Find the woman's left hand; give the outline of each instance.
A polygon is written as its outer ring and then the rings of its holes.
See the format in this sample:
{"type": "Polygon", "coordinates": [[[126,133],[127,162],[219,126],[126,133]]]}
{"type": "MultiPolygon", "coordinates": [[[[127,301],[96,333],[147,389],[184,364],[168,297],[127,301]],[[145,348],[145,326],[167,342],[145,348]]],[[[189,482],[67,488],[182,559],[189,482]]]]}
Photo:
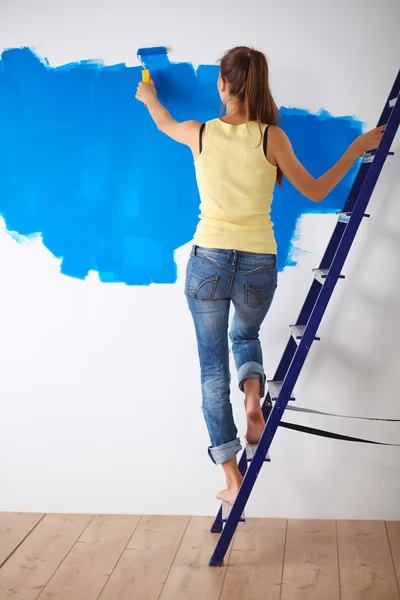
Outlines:
{"type": "Polygon", "coordinates": [[[142,81],[138,83],[136,94],[135,98],[145,104],[149,104],[149,102],[157,96],[156,89],[153,81],[151,80],[149,84],[142,81]]]}

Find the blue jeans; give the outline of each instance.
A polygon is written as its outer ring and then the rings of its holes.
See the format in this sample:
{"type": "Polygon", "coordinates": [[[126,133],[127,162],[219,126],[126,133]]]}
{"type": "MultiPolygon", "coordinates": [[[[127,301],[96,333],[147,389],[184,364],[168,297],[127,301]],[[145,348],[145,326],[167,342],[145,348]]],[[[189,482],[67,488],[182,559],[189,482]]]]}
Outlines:
{"type": "Polygon", "coordinates": [[[238,374],[239,388],[243,391],[244,382],[249,378],[260,378],[262,398],[265,393],[265,376],[263,366],[261,345],[259,339],[259,329],[270,307],[277,284],[276,256],[269,254],[258,254],[233,250],[209,249],[193,246],[186,274],[185,293],[194,322],[197,340],[201,372],[202,398],[202,407],[211,442],[209,454],[214,463],[220,464],[234,458],[241,449],[241,445],[234,422],[230,397],[230,379],[228,336],[228,325],[231,300],[235,309],[230,335],[233,353],[238,374]]]}

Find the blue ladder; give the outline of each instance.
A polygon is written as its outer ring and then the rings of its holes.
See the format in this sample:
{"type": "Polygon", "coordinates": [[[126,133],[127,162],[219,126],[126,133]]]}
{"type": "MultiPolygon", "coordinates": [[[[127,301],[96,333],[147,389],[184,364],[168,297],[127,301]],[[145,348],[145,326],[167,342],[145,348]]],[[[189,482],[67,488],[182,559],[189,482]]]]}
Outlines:
{"type": "Polygon", "coordinates": [[[243,520],[243,512],[259,473],[265,461],[272,441],[289,400],[293,399],[291,395],[313,342],[318,339],[317,331],[335,287],[341,275],[342,269],[363,217],[370,217],[365,212],[377,181],[399,126],[400,118],[400,100],[397,101],[400,91],[400,70],[377,125],[387,125],[377,150],[369,153],[364,157],[352,186],[343,210],[338,217],[338,221],[319,268],[314,270],[314,279],[296,324],[291,327],[291,336],[272,381],[267,383],[269,390],[262,407],[266,424],[261,438],[247,466],[246,449],[239,462],[239,467],[244,479],[235,502],[228,511],[222,505],[211,528],[211,533],[221,533],[213,554],[209,562],[209,566],[221,566],[239,521],[243,520]]]}

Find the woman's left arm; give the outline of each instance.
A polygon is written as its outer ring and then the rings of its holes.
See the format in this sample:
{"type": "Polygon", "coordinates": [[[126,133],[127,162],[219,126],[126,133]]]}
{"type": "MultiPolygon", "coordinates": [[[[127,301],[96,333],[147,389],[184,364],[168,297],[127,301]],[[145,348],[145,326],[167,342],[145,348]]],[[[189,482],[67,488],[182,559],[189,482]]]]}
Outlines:
{"type": "Polygon", "coordinates": [[[150,114],[159,130],[176,141],[190,147],[194,155],[198,154],[199,150],[199,134],[201,123],[193,120],[189,121],[180,122],[173,119],[168,111],[158,100],[156,90],[153,81],[149,84],[139,81],[136,94],[136,98],[147,106],[150,114]]]}

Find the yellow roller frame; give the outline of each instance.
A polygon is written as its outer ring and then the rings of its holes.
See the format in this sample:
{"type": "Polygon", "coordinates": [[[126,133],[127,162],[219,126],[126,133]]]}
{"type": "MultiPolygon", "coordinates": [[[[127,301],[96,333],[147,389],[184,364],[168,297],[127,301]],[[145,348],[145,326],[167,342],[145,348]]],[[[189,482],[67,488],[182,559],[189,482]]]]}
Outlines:
{"type": "MultiPolygon", "coordinates": [[[[145,69],[143,69],[142,72],[142,81],[147,84],[150,84],[151,79],[150,72],[149,70],[145,69]]],[[[145,106],[147,106],[146,103],[145,106]]]]}

